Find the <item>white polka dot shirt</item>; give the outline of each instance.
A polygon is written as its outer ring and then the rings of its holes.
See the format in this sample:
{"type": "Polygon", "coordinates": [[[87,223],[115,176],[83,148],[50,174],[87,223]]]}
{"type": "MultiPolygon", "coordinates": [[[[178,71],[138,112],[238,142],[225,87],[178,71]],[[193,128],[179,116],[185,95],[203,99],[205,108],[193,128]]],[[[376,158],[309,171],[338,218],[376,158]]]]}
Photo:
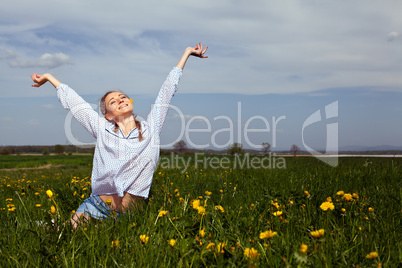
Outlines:
{"type": "Polygon", "coordinates": [[[179,81],[182,74],[182,69],[174,67],[163,84],[154,104],[146,120],[141,122],[141,129],[144,140],[139,141],[138,137],[139,133],[137,128],[134,128],[126,137],[121,130],[114,132],[115,127],[114,123],[109,122],[104,116],[100,115],[70,87],[64,84],[58,85],[57,90],[58,98],[65,109],[70,110],[75,119],[93,136],[96,138],[96,144],[93,162],[92,179],[92,195],[104,195],[117,194],[122,198],[126,192],[137,196],[148,198],[149,191],[152,183],[153,175],[159,159],[160,145],[160,132],[167,114],[169,107],[170,101],[177,90],[179,81]]]}

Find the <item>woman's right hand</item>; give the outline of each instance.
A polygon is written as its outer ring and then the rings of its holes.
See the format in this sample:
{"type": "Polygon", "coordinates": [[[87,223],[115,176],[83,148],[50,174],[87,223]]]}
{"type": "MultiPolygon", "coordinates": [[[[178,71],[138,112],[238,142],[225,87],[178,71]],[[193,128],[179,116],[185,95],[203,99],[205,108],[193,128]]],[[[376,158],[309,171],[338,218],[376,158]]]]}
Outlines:
{"type": "Polygon", "coordinates": [[[36,84],[32,84],[32,87],[39,87],[49,81],[53,86],[57,88],[57,86],[61,84],[61,83],[50,74],[48,73],[41,75],[34,73],[31,77],[33,81],[36,84]]]}

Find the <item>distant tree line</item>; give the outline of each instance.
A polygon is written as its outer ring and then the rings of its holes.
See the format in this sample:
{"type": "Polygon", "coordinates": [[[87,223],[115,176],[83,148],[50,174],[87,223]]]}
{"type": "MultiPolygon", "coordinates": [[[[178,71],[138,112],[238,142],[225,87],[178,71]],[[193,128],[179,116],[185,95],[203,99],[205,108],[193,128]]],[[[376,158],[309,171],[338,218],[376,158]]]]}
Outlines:
{"type": "Polygon", "coordinates": [[[42,145],[33,146],[27,145],[25,146],[6,146],[0,147],[0,155],[19,154],[27,154],[31,153],[36,154],[42,154],[46,155],[51,154],[76,153],[93,153],[94,149],[93,147],[89,147],[85,148],[79,147],[72,145],[48,145],[50,146],[45,145],[41,146],[42,145]]]}

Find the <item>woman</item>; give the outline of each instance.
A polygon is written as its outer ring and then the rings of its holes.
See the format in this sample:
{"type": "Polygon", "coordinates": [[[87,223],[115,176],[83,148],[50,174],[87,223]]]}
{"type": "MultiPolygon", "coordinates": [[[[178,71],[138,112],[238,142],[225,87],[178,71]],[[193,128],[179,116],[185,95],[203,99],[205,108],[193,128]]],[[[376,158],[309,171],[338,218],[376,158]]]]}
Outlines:
{"type": "Polygon", "coordinates": [[[92,188],[92,195],[84,201],[73,216],[71,222],[74,229],[84,219],[103,219],[109,216],[111,211],[119,213],[135,209],[138,204],[148,196],[152,181],[153,175],[159,159],[160,132],[168,110],[170,101],[176,91],[184,67],[189,57],[194,56],[205,58],[206,48],[200,43],[193,47],[186,48],[178,63],[169,74],[162,87],[146,121],[139,122],[133,113],[133,103],[123,92],[111,91],[102,96],[100,107],[103,116],[101,116],[70,87],[60,82],[49,73],[38,75],[34,73],[31,77],[34,83],[32,87],[39,87],[49,81],[56,89],[58,97],[64,108],[70,110],[72,114],[96,139],[96,143],[91,180],[92,188]]]}

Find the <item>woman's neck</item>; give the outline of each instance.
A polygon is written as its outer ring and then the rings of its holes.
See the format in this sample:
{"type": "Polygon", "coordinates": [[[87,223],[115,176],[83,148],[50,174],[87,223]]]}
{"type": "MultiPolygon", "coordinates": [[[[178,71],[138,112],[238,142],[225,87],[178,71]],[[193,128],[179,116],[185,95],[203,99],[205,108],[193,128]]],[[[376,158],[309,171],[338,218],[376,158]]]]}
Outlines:
{"type": "Polygon", "coordinates": [[[123,120],[117,121],[116,122],[116,123],[126,136],[130,133],[130,131],[136,127],[135,118],[134,120],[134,115],[131,115],[131,116],[121,119],[123,120]]]}

